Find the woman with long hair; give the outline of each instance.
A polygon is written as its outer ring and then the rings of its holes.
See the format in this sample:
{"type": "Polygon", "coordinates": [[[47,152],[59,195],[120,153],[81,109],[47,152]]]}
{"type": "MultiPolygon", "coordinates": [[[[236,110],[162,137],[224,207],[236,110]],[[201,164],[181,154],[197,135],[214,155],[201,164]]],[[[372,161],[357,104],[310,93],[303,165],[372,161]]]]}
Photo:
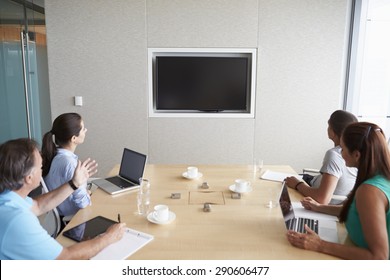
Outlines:
{"type": "MultiPolygon", "coordinates": [[[[75,153],[76,147],[84,142],[87,129],[85,128],[84,123],[80,115],[76,113],[64,113],[57,117],[53,122],[52,129],[43,136],[41,155],[43,159],[42,176],[49,190],[53,190],[70,180],[73,176],[73,174],[79,160],[75,153]]],[[[86,185],[81,187],[73,193],[62,203],[58,206],[59,216],[70,216],[75,214],[80,208],[84,208],[92,203],[86,185]]]]}
{"type": "Polygon", "coordinates": [[[382,129],[375,124],[366,122],[360,122],[349,125],[344,131],[341,140],[342,154],[347,166],[353,166],[358,168],[357,178],[354,187],[342,205],[323,205],[308,197],[303,199],[302,204],[306,209],[339,216],[339,220],[345,224],[350,239],[356,246],[333,243],[321,240],[317,234],[309,228],[305,226],[307,233],[303,234],[288,230],[287,237],[290,243],[297,247],[320,252],[346,259],[389,259],[390,227],[390,212],[389,208],[390,194],[390,154],[386,139],[382,129]]]}

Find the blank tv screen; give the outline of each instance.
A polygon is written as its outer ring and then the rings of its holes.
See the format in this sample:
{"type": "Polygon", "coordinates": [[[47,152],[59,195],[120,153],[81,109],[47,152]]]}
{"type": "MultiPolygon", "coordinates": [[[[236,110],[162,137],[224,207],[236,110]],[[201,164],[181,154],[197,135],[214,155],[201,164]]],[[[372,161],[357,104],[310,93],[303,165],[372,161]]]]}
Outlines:
{"type": "Polygon", "coordinates": [[[211,111],[230,111],[245,112],[249,110],[250,97],[249,82],[248,75],[250,75],[248,66],[249,58],[245,57],[204,57],[160,56],[156,56],[156,83],[155,87],[156,105],[156,110],[173,110],[178,111],[182,110],[211,111]]]}

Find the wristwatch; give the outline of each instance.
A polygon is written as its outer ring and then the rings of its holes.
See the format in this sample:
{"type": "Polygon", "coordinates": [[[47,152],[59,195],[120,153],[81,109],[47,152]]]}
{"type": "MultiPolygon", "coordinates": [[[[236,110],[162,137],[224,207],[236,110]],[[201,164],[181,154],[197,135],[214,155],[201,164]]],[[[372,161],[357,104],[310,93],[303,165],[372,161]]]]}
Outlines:
{"type": "Polygon", "coordinates": [[[78,189],[75,184],[74,184],[72,180],[69,180],[68,183],[73,190],[77,190],[78,189]]]}

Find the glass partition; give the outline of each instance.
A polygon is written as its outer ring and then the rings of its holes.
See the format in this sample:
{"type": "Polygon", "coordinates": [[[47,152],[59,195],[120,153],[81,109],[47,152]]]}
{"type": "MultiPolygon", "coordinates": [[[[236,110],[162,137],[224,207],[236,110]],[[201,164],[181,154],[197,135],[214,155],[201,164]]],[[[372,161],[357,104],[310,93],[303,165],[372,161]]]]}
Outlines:
{"type": "Polygon", "coordinates": [[[0,143],[12,139],[22,137],[28,137],[33,138],[40,142],[44,131],[49,130],[51,125],[50,106],[48,79],[47,56],[45,22],[44,11],[43,7],[35,5],[33,1],[20,1],[0,0],[0,105],[0,143]]]}

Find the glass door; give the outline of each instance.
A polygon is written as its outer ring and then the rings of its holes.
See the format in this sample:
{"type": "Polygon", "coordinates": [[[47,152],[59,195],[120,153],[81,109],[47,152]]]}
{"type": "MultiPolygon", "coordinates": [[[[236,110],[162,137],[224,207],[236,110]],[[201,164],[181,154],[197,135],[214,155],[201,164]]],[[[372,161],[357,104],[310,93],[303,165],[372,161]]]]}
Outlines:
{"type": "Polygon", "coordinates": [[[49,130],[51,125],[49,89],[48,82],[47,55],[44,9],[33,2],[20,0],[16,1],[6,0],[0,0],[0,114],[0,143],[14,138],[25,137],[33,138],[41,143],[42,133],[49,130]]]}

